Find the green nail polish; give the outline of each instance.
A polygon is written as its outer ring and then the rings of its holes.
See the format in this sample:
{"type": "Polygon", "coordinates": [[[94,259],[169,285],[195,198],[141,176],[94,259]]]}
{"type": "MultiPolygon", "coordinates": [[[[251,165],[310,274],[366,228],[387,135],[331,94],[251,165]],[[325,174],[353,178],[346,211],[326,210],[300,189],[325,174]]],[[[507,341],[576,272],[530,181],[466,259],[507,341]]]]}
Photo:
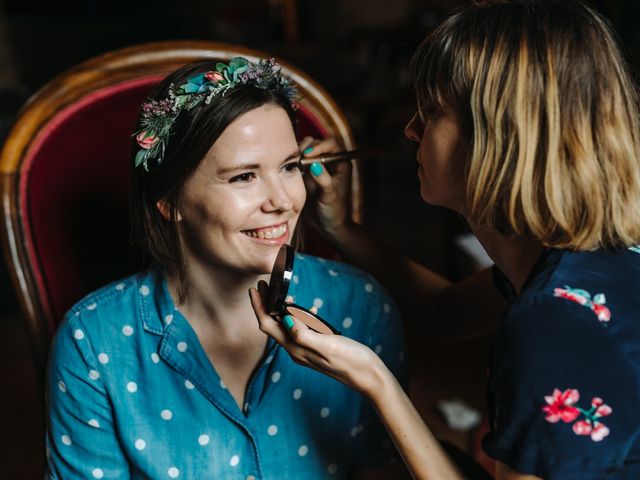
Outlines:
{"type": "Polygon", "coordinates": [[[288,315],[285,315],[283,318],[283,322],[286,328],[289,330],[294,326],[294,321],[292,317],[288,315]]]}
{"type": "Polygon", "coordinates": [[[313,147],[311,146],[309,147],[308,147],[303,151],[303,155],[304,153],[305,155],[313,151],[313,147]]]}
{"type": "Polygon", "coordinates": [[[310,169],[311,174],[316,177],[321,175],[323,171],[323,168],[321,164],[317,162],[315,162],[311,164],[310,169]]]}

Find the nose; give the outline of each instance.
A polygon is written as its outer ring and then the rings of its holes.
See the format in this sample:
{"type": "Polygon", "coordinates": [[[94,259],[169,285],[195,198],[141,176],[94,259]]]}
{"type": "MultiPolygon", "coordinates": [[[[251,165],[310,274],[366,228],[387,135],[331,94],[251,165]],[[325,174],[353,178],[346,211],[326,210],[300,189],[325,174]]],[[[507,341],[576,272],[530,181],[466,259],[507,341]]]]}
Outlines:
{"type": "Polygon", "coordinates": [[[266,194],[265,201],[263,204],[263,210],[267,212],[285,212],[291,210],[293,207],[293,202],[285,186],[281,180],[271,180],[266,186],[266,194]]]}
{"type": "Polygon", "coordinates": [[[419,143],[421,139],[422,135],[422,128],[423,130],[422,120],[417,111],[411,118],[404,128],[404,133],[407,138],[411,140],[419,143]]]}

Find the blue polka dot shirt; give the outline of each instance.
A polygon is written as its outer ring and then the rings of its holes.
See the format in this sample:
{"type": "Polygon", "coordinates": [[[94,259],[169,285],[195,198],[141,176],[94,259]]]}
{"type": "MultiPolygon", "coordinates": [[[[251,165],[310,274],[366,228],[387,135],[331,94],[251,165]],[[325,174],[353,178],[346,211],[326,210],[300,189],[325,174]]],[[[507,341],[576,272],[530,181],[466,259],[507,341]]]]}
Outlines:
{"type": "MultiPolygon", "coordinates": [[[[67,313],[53,343],[49,364],[47,453],[50,478],[141,478],[298,479],[346,478],[356,470],[397,461],[395,450],[373,409],[360,395],[331,378],[294,363],[283,349],[270,339],[265,352],[247,387],[244,406],[241,410],[221,380],[190,325],[175,306],[169,294],[164,276],[154,269],[107,286],[84,298],[67,313]]],[[[406,385],[405,346],[401,324],[395,304],[375,280],[353,267],[304,255],[297,255],[289,294],[292,301],[308,308],[314,306],[320,315],[343,334],[370,346],[402,382],[406,385]]]]}

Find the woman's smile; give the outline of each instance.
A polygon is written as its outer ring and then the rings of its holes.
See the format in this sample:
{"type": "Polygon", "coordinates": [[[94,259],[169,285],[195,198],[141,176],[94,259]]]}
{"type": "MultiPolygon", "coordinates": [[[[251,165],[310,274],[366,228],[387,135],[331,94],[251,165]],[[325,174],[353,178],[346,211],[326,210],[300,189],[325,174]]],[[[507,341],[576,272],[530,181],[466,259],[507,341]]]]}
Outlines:
{"type": "Polygon", "coordinates": [[[288,223],[283,221],[283,223],[249,230],[244,230],[241,232],[253,240],[270,245],[281,245],[287,243],[290,237],[288,223]]]}

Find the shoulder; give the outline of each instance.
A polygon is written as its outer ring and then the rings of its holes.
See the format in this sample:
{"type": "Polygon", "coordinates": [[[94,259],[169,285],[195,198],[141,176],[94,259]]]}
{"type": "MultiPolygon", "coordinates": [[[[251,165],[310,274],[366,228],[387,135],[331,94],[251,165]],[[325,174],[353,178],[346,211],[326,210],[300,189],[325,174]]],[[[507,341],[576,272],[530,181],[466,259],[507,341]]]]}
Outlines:
{"type": "Polygon", "coordinates": [[[124,319],[134,319],[140,307],[138,297],[142,295],[152,295],[154,287],[153,272],[142,272],[126,278],[112,282],[87,295],[73,305],[67,312],[56,333],[56,340],[62,341],[61,337],[71,337],[77,340],[86,338],[90,340],[94,336],[109,337],[117,323],[120,329],[126,325],[120,325],[124,319]]]}

